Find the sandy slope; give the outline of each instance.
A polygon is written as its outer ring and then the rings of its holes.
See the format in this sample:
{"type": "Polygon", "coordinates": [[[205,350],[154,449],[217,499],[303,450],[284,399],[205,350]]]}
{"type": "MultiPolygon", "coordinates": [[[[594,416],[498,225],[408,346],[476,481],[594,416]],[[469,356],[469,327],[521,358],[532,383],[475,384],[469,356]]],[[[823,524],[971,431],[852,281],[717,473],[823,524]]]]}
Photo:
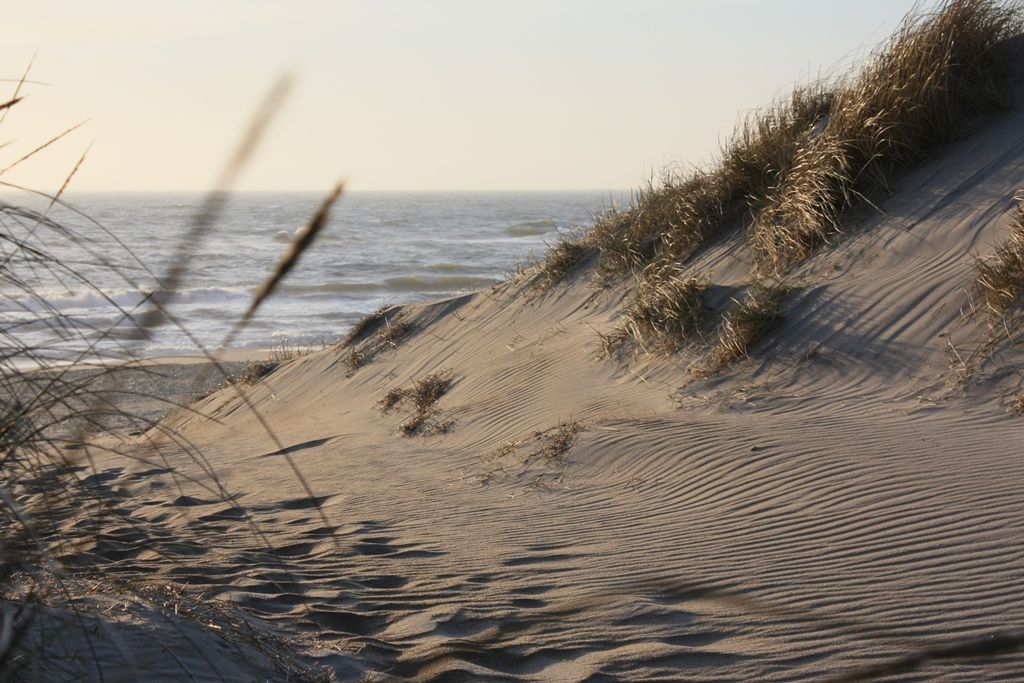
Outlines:
{"type": "MultiPolygon", "coordinates": [[[[1015,109],[904,179],[876,217],[798,270],[783,328],[749,360],[706,380],[687,372],[693,357],[637,357],[620,364],[600,357],[597,332],[611,329],[629,285],[596,290],[584,276],[543,296],[521,283],[406,312],[417,327],[413,337],[348,377],[339,348],[293,361],[250,392],[273,437],[230,389],[197,404],[213,421],[182,413],[166,425],[172,436],[152,432],[132,447],[150,460],[130,468],[99,456],[99,485],[117,500],[117,515],[93,552],[106,559],[108,574],[178,583],[244,607],[275,629],[320,640],[295,646],[343,680],[819,680],[931,645],[1024,628],[1024,463],[1019,452],[1024,422],[1005,413],[1003,402],[1020,381],[1021,354],[1004,349],[964,386],[957,386],[950,345],[965,357],[983,340],[984,324],[963,317],[974,254],[987,251],[1004,228],[1013,192],[1024,186],[1024,111],[1015,109]],[[389,389],[450,368],[456,383],[438,404],[438,418],[455,420],[448,434],[407,438],[397,432],[405,411],[384,413],[375,405],[389,389]],[[548,460],[540,452],[562,421],[578,422],[582,430],[566,454],[548,460]],[[218,474],[225,490],[206,490],[186,478],[204,481],[206,467],[218,474]],[[187,440],[203,454],[202,464],[176,443],[187,440]],[[302,472],[314,497],[296,480],[292,465],[302,472]]],[[[1019,654],[976,662],[940,662],[891,680],[1022,680],[1024,660],[1019,654]]],[[[706,250],[695,266],[710,273],[723,299],[747,278],[749,263],[736,235],[706,250]]]]}

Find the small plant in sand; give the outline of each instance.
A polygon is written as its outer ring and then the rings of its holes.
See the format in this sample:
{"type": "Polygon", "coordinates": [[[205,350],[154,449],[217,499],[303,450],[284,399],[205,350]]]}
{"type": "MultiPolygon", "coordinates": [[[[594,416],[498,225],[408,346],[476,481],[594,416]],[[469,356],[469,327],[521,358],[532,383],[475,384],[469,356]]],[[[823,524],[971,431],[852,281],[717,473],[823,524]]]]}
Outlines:
{"type": "Polygon", "coordinates": [[[243,386],[252,386],[273,372],[279,366],[279,362],[272,360],[261,360],[263,361],[249,360],[236,379],[236,383],[243,386]]]}
{"type": "Polygon", "coordinates": [[[280,337],[272,346],[270,352],[269,359],[273,361],[283,362],[310,355],[324,350],[328,347],[323,339],[319,338],[309,342],[300,342],[294,341],[286,337],[280,337]]]}
{"type": "Polygon", "coordinates": [[[389,306],[382,306],[375,311],[359,319],[350,330],[342,342],[340,346],[347,347],[363,340],[378,328],[386,321],[388,312],[393,308],[389,306]]]}
{"type": "Polygon", "coordinates": [[[539,448],[532,452],[528,459],[539,458],[550,462],[563,457],[572,447],[578,434],[582,429],[582,424],[577,421],[562,421],[557,425],[546,430],[536,432],[534,436],[540,443],[539,448]]]}
{"type": "Polygon", "coordinates": [[[1016,197],[1017,206],[1010,228],[1010,235],[997,245],[993,255],[978,260],[972,293],[989,319],[992,332],[1009,337],[1021,326],[1020,313],[1024,303],[1024,193],[1016,197]]]}
{"type": "Polygon", "coordinates": [[[531,487],[538,487],[547,483],[560,483],[567,467],[565,456],[572,448],[578,435],[582,430],[582,424],[574,420],[564,420],[552,427],[534,432],[532,438],[507,442],[481,461],[485,466],[485,470],[474,477],[478,482],[484,485],[528,476],[532,477],[531,487]],[[527,452],[521,455],[522,450],[528,448],[527,452]],[[539,471],[534,465],[540,465],[539,471]]]}
{"type": "Polygon", "coordinates": [[[782,302],[791,289],[783,285],[766,286],[761,284],[755,284],[749,289],[743,301],[737,303],[736,307],[726,315],[719,331],[718,338],[711,352],[706,372],[714,373],[724,366],[746,355],[761,340],[780,325],[783,320],[782,313],[782,302]]]}
{"type": "Polygon", "coordinates": [[[622,331],[616,338],[622,340],[628,337],[642,349],[673,352],[682,345],[700,338],[711,311],[704,305],[704,294],[708,285],[705,279],[688,275],[684,269],[669,261],[658,261],[647,266],[638,278],[632,300],[623,314],[622,331]]]}
{"type": "Polygon", "coordinates": [[[385,351],[395,348],[413,333],[413,326],[405,317],[400,307],[395,306],[382,308],[358,321],[340,345],[343,350],[343,359],[350,375],[385,351]]]}
{"type": "Polygon", "coordinates": [[[378,403],[378,407],[384,412],[388,412],[404,404],[411,406],[411,415],[399,425],[399,431],[406,436],[412,436],[416,434],[437,434],[449,432],[454,423],[450,420],[437,420],[436,404],[450,389],[454,382],[452,370],[444,370],[422,378],[406,388],[392,387],[378,403]]]}

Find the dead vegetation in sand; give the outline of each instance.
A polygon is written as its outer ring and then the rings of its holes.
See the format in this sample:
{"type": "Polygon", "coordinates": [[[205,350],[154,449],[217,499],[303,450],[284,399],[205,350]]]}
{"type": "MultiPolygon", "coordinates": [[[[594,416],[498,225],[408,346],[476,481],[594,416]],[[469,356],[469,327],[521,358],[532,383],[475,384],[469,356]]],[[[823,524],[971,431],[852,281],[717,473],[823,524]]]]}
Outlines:
{"type": "MultiPolygon", "coordinates": [[[[965,359],[947,340],[947,351],[951,356],[950,365],[956,386],[961,387],[981,368],[984,361],[991,359],[1002,346],[1014,346],[1024,326],[1024,192],[1014,196],[1015,207],[1008,229],[1008,234],[997,244],[989,255],[977,258],[973,278],[969,290],[972,314],[983,316],[987,320],[988,332],[985,340],[965,359]]],[[[1007,412],[1024,416],[1024,394],[1018,392],[1008,399],[1007,412]]]]}
{"type": "Polygon", "coordinates": [[[409,406],[411,414],[399,424],[398,431],[405,436],[442,434],[449,432],[455,423],[450,419],[439,419],[436,404],[454,385],[454,374],[449,368],[426,376],[416,381],[409,387],[397,387],[390,389],[378,403],[378,408],[386,413],[404,405],[409,406]]]}
{"type": "Polygon", "coordinates": [[[394,350],[414,332],[412,324],[405,316],[401,308],[396,306],[385,306],[357,321],[339,346],[349,376],[387,350],[394,350]]]}
{"type": "Polygon", "coordinates": [[[755,345],[782,323],[782,304],[790,289],[783,285],[772,285],[756,284],[749,288],[742,300],[734,302],[736,306],[726,313],[704,372],[709,373],[716,372],[726,365],[746,356],[755,345]]]}
{"type": "Polygon", "coordinates": [[[547,290],[561,282],[583,265],[593,250],[586,245],[582,236],[577,235],[559,240],[549,249],[539,267],[539,285],[542,290],[547,290]]]}
{"type": "Polygon", "coordinates": [[[470,478],[483,486],[509,481],[524,482],[529,489],[548,489],[562,484],[569,462],[565,459],[583,428],[583,424],[576,420],[562,420],[554,426],[534,432],[530,437],[505,443],[494,452],[480,461],[480,470],[470,478]]]}
{"type": "Polygon", "coordinates": [[[982,311],[987,317],[994,335],[1008,339],[1014,336],[1022,324],[1021,312],[1024,307],[1024,192],[1015,197],[1016,209],[1009,228],[1009,235],[995,247],[994,253],[977,261],[975,277],[972,288],[973,299],[980,304],[982,311]]]}
{"type": "Polygon", "coordinates": [[[769,191],[787,171],[798,144],[827,113],[833,95],[824,85],[815,84],[795,89],[791,96],[749,116],[739,125],[722,151],[719,162],[710,168],[685,171],[667,169],[659,180],[651,180],[637,192],[629,207],[613,208],[597,218],[588,238],[599,251],[599,275],[604,277],[634,271],[655,258],[677,261],[685,260],[704,242],[729,226],[737,225],[744,215],[764,202],[769,191]]]}
{"type": "Polygon", "coordinates": [[[622,316],[622,322],[617,333],[613,333],[611,339],[630,339],[640,348],[646,351],[662,351],[671,353],[688,343],[701,340],[713,312],[705,305],[704,298],[708,285],[707,278],[691,275],[672,261],[658,261],[647,266],[638,277],[632,298],[622,316]]]}
{"type": "Polygon", "coordinates": [[[279,362],[272,360],[249,360],[233,382],[245,387],[253,386],[277,369],[279,366],[279,362]]]}

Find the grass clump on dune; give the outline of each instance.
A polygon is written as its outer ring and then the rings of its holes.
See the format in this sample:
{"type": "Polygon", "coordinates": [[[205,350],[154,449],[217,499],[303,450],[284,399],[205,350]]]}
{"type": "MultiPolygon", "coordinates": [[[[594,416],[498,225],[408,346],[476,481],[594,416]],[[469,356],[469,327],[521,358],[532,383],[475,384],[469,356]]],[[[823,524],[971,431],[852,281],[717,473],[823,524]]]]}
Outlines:
{"type": "Polygon", "coordinates": [[[706,280],[688,275],[682,268],[669,261],[658,261],[647,266],[638,278],[632,301],[624,313],[620,338],[631,338],[639,347],[648,350],[675,351],[685,343],[699,338],[711,312],[704,304],[704,294],[707,288],[706,280]]]}
{"type": "Polygon", "coordinates": [[[349,375],[368,363],[384,351],[395,348],[413,332],[413,325],[404,317],[400,307],[392,306],[381,308],[358,321],[339,346],[344,349],[343,358],[349,375]]]}
{"type": "Polygon", "coordinates": [[[1008,75],[1003,45],[1021,30],[1021,5],[990,0],[946,0],[934,12],[908,15],[892,37],[871,58],[861,72],[838,83],[825,124],[819,134],[807,137],[799,146],[783,179],[771,192],[748,233],[760,270],[780,274],[839,231],[845,214],[872,194],[887,190],[895,175],[926,157],[935,147],[953,140],[979,116],[1007,105],[1003,86],[1008,75]]]}
{"type": "Polygon", "coordinates": [[[677,260],[685,259],[705,241],[727,226],[735,224],[754,207],[759,206],[788,167],[798,145],[827,111],[832,99],[832,93],[821,83],[794,90],[789,98],[750,115],[740,124],[713,167],[683,172],[667,171],[659,182],[650,181],[627,209],[607,211],[596,222],[589,239],[600,251],[600,268],[605,275],[634,270],[657,256],[677,260]]]}
{"type": "Polygon", "coordinates": [[[245,366],[239,374],[236,380],[237,383],[243,386],[250,386],[255,384],[273,372],[279,366],[279,362],[271,360],[266,360],[262,361],[250,360],[245,366]]]}
{"type": "Polygon", "coordinates": [[[546,290],[561,282],[579,267],[587,258],[591,251],[583,239],[577,236],[559,240],[547,252],[539,267],[539,283],[542,289],[546,290]]]}
{"type": "Polygon", "coordinates": [[[783,285],[768,286],[756,283],[749,289],[745,298],[730,312],[726,315],[719,332],[717,340],[711,352],[706,372],[713,373],[730,363],[747,355],[754,346],[782,323],[782,302],[791,289],[783,285]]]}
{"type": "Polygon", "coordinates": [[[1020,326],[1020,310],[1024,305],[1024,193],[1016,196],[1017,206],[1008,237],[997,246],[993,255],[978,260],[973,288],[974,296],[981,304],[994,330],[1002,329],[1008,337],[1020,326]]]}
{"type": "Polygon", "coordinates": [[[442,371],[428,375],[413,383],[411,387],[405,388],[396,387],[389,390],[377,405],[384,412],[388,412],[404,404],[410,404],[412,409],[410,416],[399,425],[399,432],[405,436],[412,436],[416,434],[439,434],[449,432],[453,424],[452,420],[436,420],[436,404],[450,389],[455,382],[451,369],[442,371]]]}

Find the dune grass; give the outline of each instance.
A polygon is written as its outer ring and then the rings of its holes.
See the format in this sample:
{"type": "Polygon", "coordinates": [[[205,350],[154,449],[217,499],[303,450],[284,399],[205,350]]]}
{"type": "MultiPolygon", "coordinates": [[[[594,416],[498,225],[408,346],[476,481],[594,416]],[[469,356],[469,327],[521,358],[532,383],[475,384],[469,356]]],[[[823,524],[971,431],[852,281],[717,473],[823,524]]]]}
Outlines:
{"type": "MultiPolygon", "coordinates": [[[[700,329],[699,285],[674,272],[713,238],[740,230],[745,245],[751,250],[753,278],[781,277],[850,225],[874,199],[886,196],[898,178],[944,145],[965,134],[984,117],[1008,105],[1005,88],[1010,77],[1007,42],[1024,31],[1024,5],[1017,0],[945,0],[932,9],[911,11],[888,40],[872,52],[858,70],[841,77],[796,88],[789,97],[744,117],[713,162],[704,168],[665,171],[660,179],[647,182],[626,207],[612,207],[596,217],[593,228],[570,246],[557,245],[545,260],[547,286],[558,282],[588,248],[597,250],[595,279],[604,285],[626,273],[635,279],[635,295],[623,314],[623,326],[601,337],[604,350],[614,356],[630,338],[642,348],[673,351],[700,329]]],[[[720,365],[746,353],[751,332],[772,319],[770,304],[778,299],[776,288],[754,288],[748,308],[723,321],[712,365],[720,365]]],[[[1013,237],[979,268],[981,301],[998,317],[1017,297],[1008,280],[1017,276],[1022,237],[1013,237]]]]}
{"type": "Polygon", "coordinates": [[[546,252],[544,259],[539,266],[539,284],[542,290],[547,290],[561,282],[574,272],[585,262],[592,251],[588,246],[582,236],[574,236],[560,239],[546,252]]]}
{"type": "Polygon", "coordinates": [[[1009,228],[1009,235],[996,246],[993,254],[977,261],[972,291],[974,300],[980,304],[982,310],[988,317],[991,328],[1001,336],[1010,337],[1018,331],[1023,321],[1021,315],[1024,304],[1024,192],[1016,196],[1016,209],[1009,228]]]}
{"type": "Polygon", "coordinates": [[[413,326],[405,316],[401,308],[396,306],[385,306],[359,320],[353,327],[339,346],[349,376],[387,350],[396,348],[412,334],[413,326]]]}
{"type": "Polygon", "coordinates": [[[241,371],[235,381],[243,386],[252,386],[270,374],[279,367],[280,362],[272,360],[265,360],[261,361],[249,360],[241,371]]]}
{"type": "Polygon", "coordinates": [[[994,0],[946,0],[931,12],[909,14],[892,37],[872,54],[860,71],[831,82],[818,82],[796,88],[790,96],[743,118],[713,164],[693,170],[666,170],[658,181],[650,180],[624,209],[613,208],[598,217],[586,240],[600,251],[599,275],[606,276],[635,271],[654,258],[684,261],[708,239],[729,228],[744,225],[760,271],[781,274],[840,230],[849,212],[888,189],[898,175],[968,129],[979,116],[1007,105],[1003,87],[1008,77],[1004,43],[1022,30],[1022,5],[994,0]]]}
{"type": "Polygon", "coordinates": [[[736,302],[736,306],[726,314],[720,327],[716,341],[711,351],[706,369],[707,374],[717,372],[723,367],[747,355],[754,346],[782,323],[782,304],[790,289],[783,285],[771,285],[755,284],[749,288],[744,299],[736,302]]]}
{"type": "Polygon", "coordinates": [[[798,145],[789,168],[768,194],[748,233],[760,270],[780,274],[842,229],[846,214],[872,197],[888,189],[901,172],[926,158],[936,147],[956,139],[981,115],[1007,105],[1003,87],[1008,77],[1005,42],[1021,31],[1021,5],[987,0],[946,0],[933,12],[909,15],[889,40],[874,53],[860,72],[838,81],[825,124],[818,135],[808,136],[798,145]]]}
{"type": "Polygon", "coordinates": [[[711,312],[704,303],[704,294],[707,287],[707,279],[690,275],[682,268],[670,261],[657,261],[647,266],[638,277],[632,299],[622,316],[621,333],[612,337],[619,339],[629,338],[640,348],[647,351],[674,352],[686,343],[698,340],[702,337],[704,329],[711,317],[711,312]]]}
{"type": "Polygon", "coordinates": [[[446,369],[426,376],[416,381],[409,387],[396,387],[389,390],[377,405],[384,412],[388,412],[404,404],[411,406],[411,413],[399,426],[399,432],[406,437],[418,434],[437,434],[449,432],[454,423],[450,420],[437,420],[436,404],[450,389],[454,383],[454,376],[452,370],[446,369]]]}
{"type": "Polygon", "coordinates": [[[789,97],[748,115],[738,126],[720,153],[717,162],[708,168],[684,171],[668,170],[656,181],[652,179],[638,191],[630,205],[623,209],[613,208],[598,217],[588,239],[600,252],[599,268],[603,276],[634,271],[655,258],[680,261],[688,257],[707,240],[728,227],[738,225],[751,210],[761,205],[786,171],[799,144],[828,111],[833,95],[824,83],[818,83],[795,89],[789,97]]]}

